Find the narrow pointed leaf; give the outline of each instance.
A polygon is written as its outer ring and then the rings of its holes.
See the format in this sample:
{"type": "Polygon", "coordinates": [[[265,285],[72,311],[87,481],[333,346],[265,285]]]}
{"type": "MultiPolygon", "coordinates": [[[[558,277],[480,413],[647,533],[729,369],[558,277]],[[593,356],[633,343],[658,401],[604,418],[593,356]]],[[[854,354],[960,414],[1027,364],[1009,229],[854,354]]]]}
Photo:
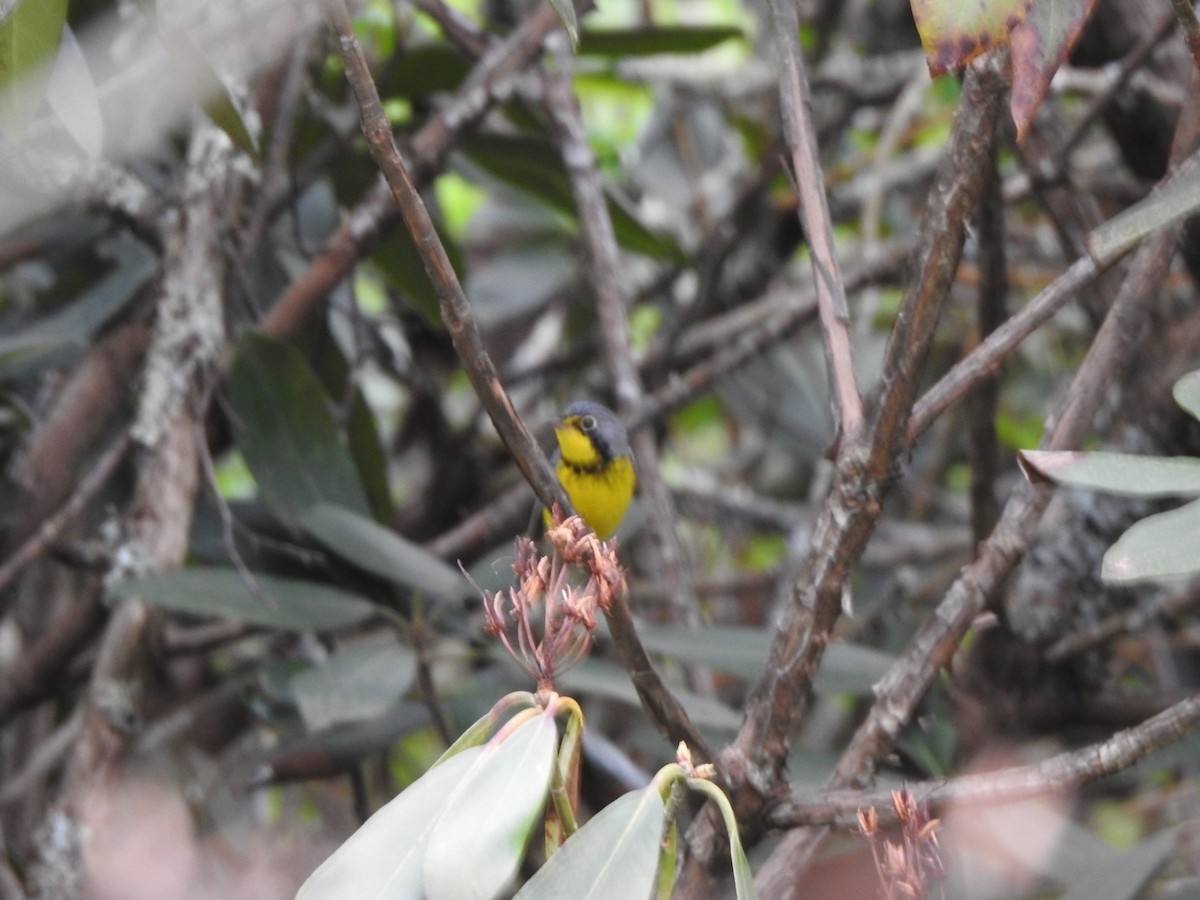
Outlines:
{"type": "Polygon", "coordinates": [[[606,900],[610,898],[641,898],[650,896],[655,886],[660,854],[660,839],[664,828],[665,808],[658,790],[652,786],[643,790],[627,793],[603,809],[566,842],[542,867],[516,895],[519,900],[558,900],[569,897],[579,900],[606,900]]]}
{"type": "Polygon", "coordinates": [[[424,863],[424,884],[426,900],[457,900],[461,898],[488,898],[501,896],[515,876],[529,840],[546,802],[554,759],[557,733],[553,718],[542,711],[524,723],[502,741],[489,743],[447,801],[431,836],[424,863]]]}
{"type": "Polygon", "coordinates": [[[1013,75],[1010,108],[1019,139],[1024,136],[1048,90],[1051,80],[1075,44],[1095,4],[1095,0],[1040,0],[1032,5],[1027,16],[1012,29],[1011,38],[1013,75]]]}
{"type": "Polygon", "coordinates": [[[572,48],[577,48],[579,41],[577,17],[572,0],[548,0],[551,6],[558,16],[571,41],[572,48]]]}
{"type": "Polygon", "coordinates": [[[372,573],[408,586],[435,600],[458,599],[470,593],[472,589],[462,574],[428,551],[365,516],[345,508],[320,502],[303,512],[300,518],[301,525],[321,543],[352,563],[372,573]]]}
{"type": "Polygon", "coordinates": [[[269,628],[288,630],[331,630],[353,625],[370,617],[376,610],[368,601],[337,589],[312,582],[255,575],[256,591],[251,588],[241,574],[232,569],[196,567],[157,573],[143,578],[121,582],[110,589],[110,594],[117,597],[138,597],[149,603],[177,612],[232,619],[269,628]]]}
{"type": "Polygon", "coordinates": [[[483,752],[483,748],[471,748],[434,767],[371,817],[308,878],[296,896],[296,900],[419,900],[422,896],[422,867],[426,846],[446,800],[483,752]]]}
{"type": "Polygon", "coordinates": [[[249,332],[240,343],[230,378],[229,395],[237,439],[247,466],[254,475],[265,503],[283,523],[295,521],[309,508],[325,501],[369,516],[369,506],[350,453],[341,440],[324,390],[310,366],[295,349],[266,337],[249,332]]]}
{"type": "Polygon", "coordinates": [[[586,29],[581,32],[578,52],[581,56],[588,55],[623,58],[663,54],[685,54],[702,52],[729,40],[744,38],[744,32],[740,28],[727,26],[654,26],[653,27],[586,29]]]}
{"type": "Polygon", "coordinates": [[[1113,217],[1090,233],[1086,240],[1088,252],[1096,260],[1102,262],[1111,261],[1150,234],[1200,209],[1200,167],[1193,166],[1170,180],[1147,197],[1113,217]]]}
{"type": "Polygon", "coordinates": [[[1191,457],[1156,457],[1104,452],[1052,451],[1023,451],[1018,458],[1022,468],[1030,479],[1042,478],[1075,488],[1100,491],[1123,496],[1154,498],[1200,495],[1200,459],[1191,457]]]}
{"type": "Polygon", "coordinates": [[[1163,579],[1170,579],[1193,575],[1200,571],[1200,501],[1194,501],[1178,509],[1151,516],[1138,522],[1128,529],[1106,553],[1103,559],[1101,575],[1104,581],[1113,584],[1126,584],[1163,579]]]}

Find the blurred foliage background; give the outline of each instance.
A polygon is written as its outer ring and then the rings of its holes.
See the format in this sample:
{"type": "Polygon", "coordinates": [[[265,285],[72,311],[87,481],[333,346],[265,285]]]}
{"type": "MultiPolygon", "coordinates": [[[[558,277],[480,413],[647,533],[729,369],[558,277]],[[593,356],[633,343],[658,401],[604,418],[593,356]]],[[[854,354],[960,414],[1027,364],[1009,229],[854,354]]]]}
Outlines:
{"type": "MultiPolygon", "coordinates": [[[[508,583],[514,535],[527,528],[533,501],[469,385],[441,321],[436,296],[359,131],[358,114],[319,4],[260,0],[210,3],[24,0],[4,20],[4,124],[0,155],[0,790],[4,896],[286,897],[362,819],[420,774],[454,736],[524,678],[482,635],[478,591],[508,583]]],[[[630,425],[652,433],[679,543],[666,540],[642,497],[618,533],[643,641],[696,724],[718,750],[733,739],[831,481],[835,438],[808,254],[781,135],[772,25],[761,3],[726,0],[608,0],[582,16],[579,49],[570,53],[551,9],[517,0],[371,0],[351,7],[390,121],[454,263],[502,379],[527,424],[546,423],[577,397],[615,403],[567,170],[542,104],[547,73],[568,73],[602,176],[618,243],[633,355],[647,396],[630,425]]],[[[1017,573],[992,589],[989,606],[884,761],[883,784],[985,771],[1087,745],[1160,712],[1196,689],[1198,658],[1191,586],[1108,588],[1097,577],[1104,547],[1154,504],[1063,492],[1049,508],[1017,573]]],[[[1014,451],[1036,445],[1127,273],[1120,264],[1007,355],[997,380],[938,417],[903,460],[870,544],[858,562],[787,771],[793,791],[818,791],[889,669],[974,554],[1020,482],[1014,451]]],[[[997,166],[998,230],[973,221],[921,383],[926,388],[1081,255],[1086,233],[1144,196],[1163,175],[1192,66],[1169,5],[1101,0],[1022,144],[1003,121],[997,166]],[[1003,277],[998,304],[979,299],[999,248],[1003,277]]],[[[869,399],[912,271],[914,239],[962,96],[958,77],[931,78],[904,0],[798,0],[800,32],[860,380],[869,399]]],[[[1134,853],[1180,897],[1197,885],[1196,805],[1196,744],[1191,738],[1118,777],[1022,809],[946,818],[948,896],[1055,896],[1080,885],[1097,858],[1130,872],[1134,853]]],[[[1197,427],[1171,403],[1170,384],[1196,364],[1198,242],[1187,227],[1160,288],[1146,305],[1128,373],[1109,383],[1088,446],[1167,455],[1191,450],[1197,427]]],[[[593,657],[562,680],[587,713],[585,804],[594,811],[673,757],[602,634],[593,657]]],[[[876,878],[867,841],[842,828],[801,882],[808,896],[873,896],[876,878]]],[[[1109,878],[1093,897],[1137,896],[1109,878]]]]}

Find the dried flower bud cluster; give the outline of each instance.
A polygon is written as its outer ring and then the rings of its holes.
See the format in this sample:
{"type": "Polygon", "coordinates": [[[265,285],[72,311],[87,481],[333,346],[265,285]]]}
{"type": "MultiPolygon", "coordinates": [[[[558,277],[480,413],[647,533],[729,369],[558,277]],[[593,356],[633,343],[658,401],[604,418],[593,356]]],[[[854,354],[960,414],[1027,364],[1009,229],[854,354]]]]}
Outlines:
{"type": "Polygon", "coordinates": [[[535,680],[539,691],[552,691],[554,678],[583,658],[591,647],[591,634],[597,625],[596,610],[608,611],[614,601],[626,591],[625,575],[618,562],[616,540],[600,541],[579,517],[569,517],[546,532],[554,554],[542,556],[533,540],[523,536],[516,539],[516,557],[512,566],[518,582],[507,591],[483,592],[486,619],[485,633],[498,637],[519,666],[535,680]],[[588,576],[582,584],[572,583],[571,571],[581,571],[588,576]],[[540,627],[535,621],[535,608],[540,602],[544,607],[540,627]]]}
{"type": "Polygon", "coordinates": [[[929,817],[927,808],[906,789],[892,791],[892,803],[901,828],[901,842],[892,842],[880,830],[878,813],[873,807],[858,811],[859,831],[870,840],[875,865],[881,884],[880,897],[889,900],[904,898],[922,898],[930,896],[933,884],[946,878],[936,833],[941,821],[929,817]]]}

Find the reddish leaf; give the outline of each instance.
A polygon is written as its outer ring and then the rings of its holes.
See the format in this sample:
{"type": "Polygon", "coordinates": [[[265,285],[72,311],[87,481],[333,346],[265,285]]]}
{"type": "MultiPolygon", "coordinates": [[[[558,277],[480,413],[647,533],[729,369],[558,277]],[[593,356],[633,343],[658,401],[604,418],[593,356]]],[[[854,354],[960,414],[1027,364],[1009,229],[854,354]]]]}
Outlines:
{"type": "Polygon", "coordinates": [[[912,11],[922,42],[931,74],[935,76],[962,69],[972,59],[993,48],[1006,42],[1012,29],[1026,17],[1034,0],[925,0],[911,0],[912,11]]]}
{"type": "Polygon", "coordinates": [[[1015,26],[1011,34],[1012,70],[1011,114],[1016,125],[1018,141],[1024,136],[1047,92],[1052,78],[1076,42],[1095,4],[1095,0],[1038,0],[1031,8],[1027,17],[1015,26]]]}

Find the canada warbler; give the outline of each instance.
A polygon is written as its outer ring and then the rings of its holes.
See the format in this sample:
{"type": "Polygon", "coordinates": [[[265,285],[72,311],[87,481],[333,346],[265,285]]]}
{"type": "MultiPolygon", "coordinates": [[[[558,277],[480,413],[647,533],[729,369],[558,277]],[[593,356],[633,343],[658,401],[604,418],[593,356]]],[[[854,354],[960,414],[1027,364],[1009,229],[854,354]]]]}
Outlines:
{"type": "MultiPolygon", "coordinates": [[[[626,429],[614,413],[598,403],[578,400],[569,406],[555,426],[558,448],[554,455],[556,473],[576,512],[602,540],[614,532],[624,516],[635,489],[636,475],[626,429]]],[[[545,517],[549,526],[548,512],[545,517]]]]}

